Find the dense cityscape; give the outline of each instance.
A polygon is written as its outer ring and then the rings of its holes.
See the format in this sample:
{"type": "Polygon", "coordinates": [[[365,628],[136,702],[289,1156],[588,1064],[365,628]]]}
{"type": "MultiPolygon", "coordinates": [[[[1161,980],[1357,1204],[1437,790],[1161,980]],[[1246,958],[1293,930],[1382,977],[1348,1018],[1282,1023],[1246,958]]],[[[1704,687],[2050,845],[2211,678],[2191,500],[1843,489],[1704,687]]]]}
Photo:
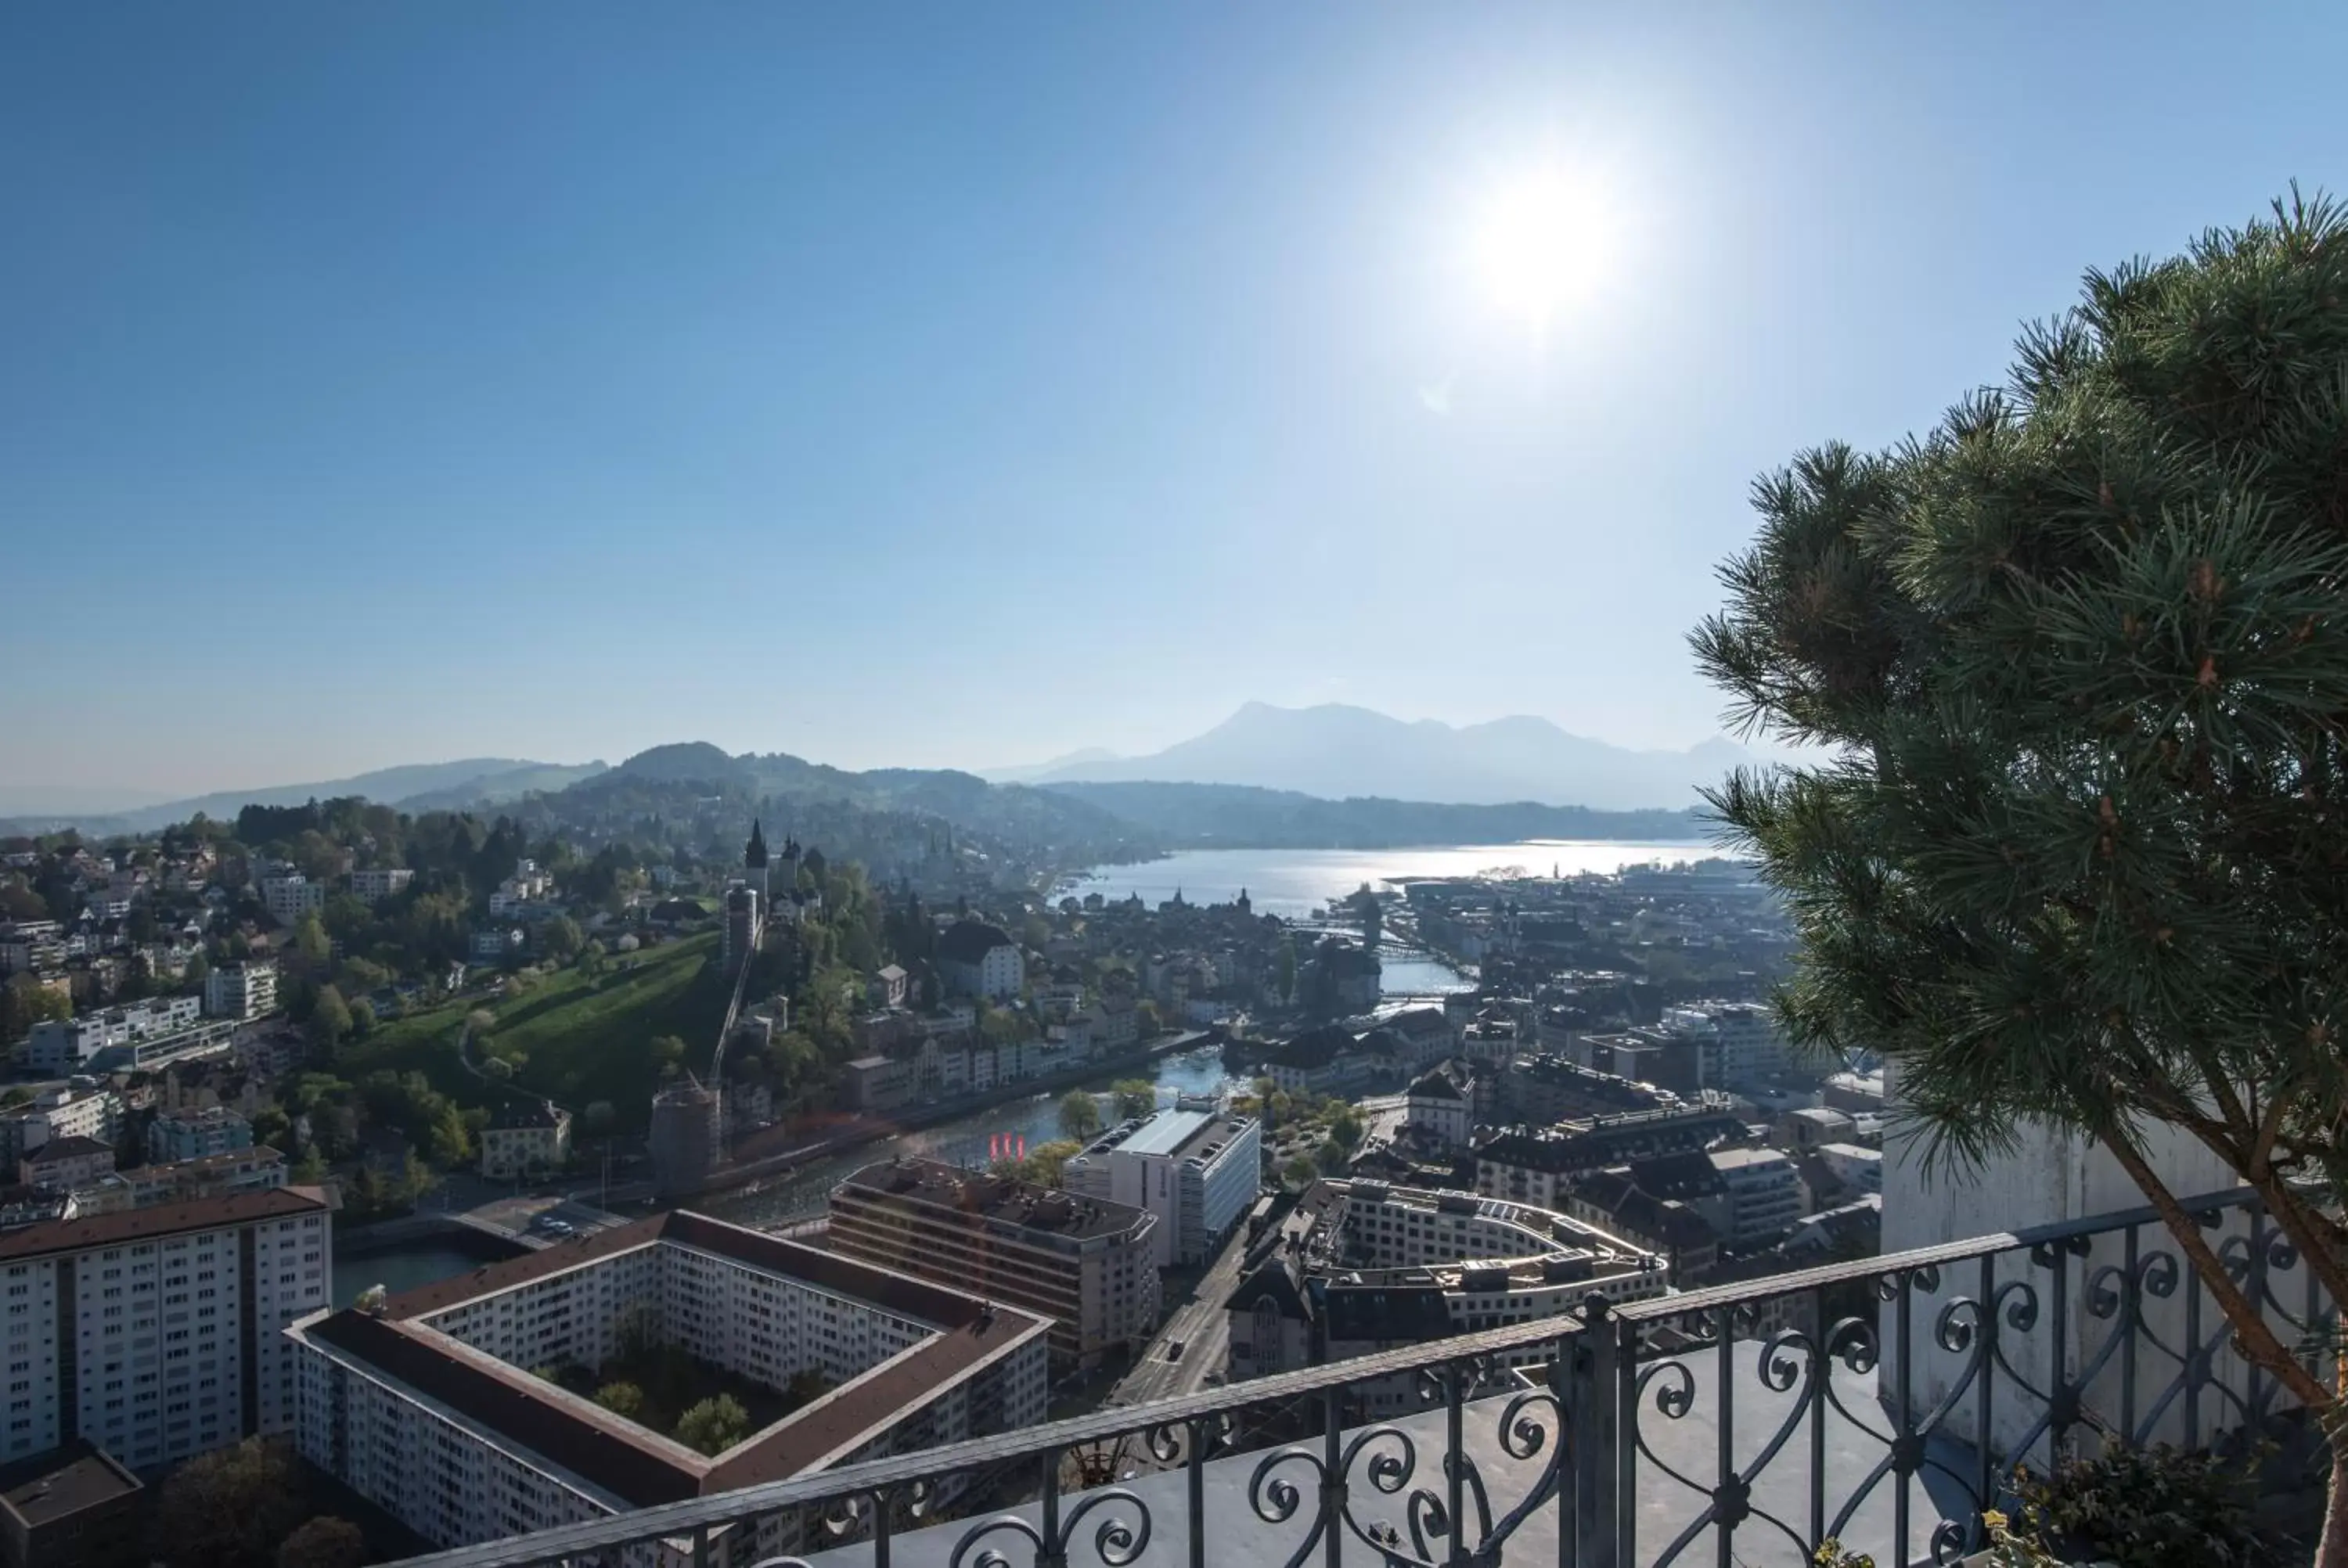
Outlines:
{"type": "Polygon", "coordinates": [[[2348,1568],[2348,254],[2333,8],[1349,6],[40,5],[0,9],[0,1568],[2348,1568]]]}

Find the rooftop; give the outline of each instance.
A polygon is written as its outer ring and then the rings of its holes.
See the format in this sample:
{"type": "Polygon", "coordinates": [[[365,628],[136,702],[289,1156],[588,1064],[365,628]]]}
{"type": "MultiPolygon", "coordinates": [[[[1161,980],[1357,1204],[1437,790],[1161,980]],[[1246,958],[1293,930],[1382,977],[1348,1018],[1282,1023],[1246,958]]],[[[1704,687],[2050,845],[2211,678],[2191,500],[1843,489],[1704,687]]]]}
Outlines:
{"type": "Polygon", "coordinates": [[[1156,1112],[1118,1146],[1124,1152],[1134,1154],[1169,1155],[1177,1153],[1196,1134],[1217,1119],[1211,1112],[1169,1110],[1156,1112]]]}
{"type": "Polygon", "coordinates": [[[872,1163],[846,1177],[839,1190],[855,1189],[870,1202],[952,1210],[976,1223],[985,1221],[1076,1240],[1138,1232],[1156,1223],[1146,1211],[1107,1201],[1075,1196],[1041,1184],[955,1167],[940,1162],[909,1157],[872,1163]]]}
{"type": "Polygon", "coordinates": [[[0,1505],[29,1529],[37,1529],[84,1510],[144,1490],[135,1476],[102,1450],[86,1442],[77,1442],[66,1449],[39,1455],[0,1471],[0,1505]]]}
{"type": "Polygon", "coordinates": [[[114,1214],[39,1223],[0,1235],[0,1260],[15,1261],[189,1231],[198,1231],[267,1219],[325,1212],[332,1206],[324,1192],[314,1187],[288,1186],[164,1204],[114,1214]]]}
{"type": "Polygon", "coordinates": [[[669,1211],[391,1296],[377,1315],[347,1308],[306,1319],[295,1331],[571,1471],[634,1508],[787,1478],[831,1463],[895,1422],[908,1407],[977,1371],[1049,1327],[1045,1319],[888,1269],[685,1211],[669,1211]],[[449,1308],[630,1251],[664,1244],[686,1245],[813,1284],[919,1320],[938,1331],[711,1460],[430,1327],[424,1320],[449,1308]]]}

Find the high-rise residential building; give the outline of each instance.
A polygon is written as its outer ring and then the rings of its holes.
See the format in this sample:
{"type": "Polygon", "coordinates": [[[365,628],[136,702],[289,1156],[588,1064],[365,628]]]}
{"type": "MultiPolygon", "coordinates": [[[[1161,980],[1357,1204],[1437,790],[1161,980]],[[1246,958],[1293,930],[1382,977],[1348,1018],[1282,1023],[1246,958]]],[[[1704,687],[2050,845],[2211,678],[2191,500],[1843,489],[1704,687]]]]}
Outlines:
{"type": "Polygon", "coordinates": [[[1148,1210],[1158,1217],[1153,1250],[1160,1266],[1203,1263],[1254,1202],[1262,1189],[1260,1126],[1254,1119],[1207,1111],[1161,1110],[1148,1119],[1105,1134],[1064,1165],[1063,1184],[1072,1194],[1148,1210]]]}
{"type": "Polygon", "coordinates": [[[318,1189],[286,1187],[32,1225],[0,1234],[0,1346],[10,1372],[0,1436],[0,1460],[15,1460],[82,1439],[98,1444],[136,1471],[149,1471],[252,1435],[291,1431],[295,1419],[294,1344],[282,1332],[288,1324],[327,1305],[333,1266],[329,1203],[318,1189]]]}
{"type": "Polygon", "coordinates": [[[1155,1331],[1161,1300],[1153,1235],[1159,1217],[1144,1209],[922,1159],[904,1158],[870,1164],[849,1176],[830,1194],[827,1245],[835,1252],[983,1295],[1052,1318],[1052,1360],[1061,1370],[1090,1367],[1155,1331]]]}
{"type": "MultiPolygon", "coordinates": [[[[314,1314],[291,1331],[303,1367],[298,1440],[303,1455],[436,1544],[455,1547],[1020,1429],[1044,1419],[1048,1397],[1047,1322],[1025,1311],[873,1265],[682,1211],[671,1211],[410,1291],[367,1308],[314,1314]],[[779,1393],[810,1373],[832,1387],[716,1455],[705,1455],[535,1375],[534,1368],[575,1368],[590,1375],[631,1346],[663,1345],[779,1393]]],[[[787,1510],[721,1530],[709,1541],[718,1561],[739,1563],[800,1549],[797,1512],[787,1510]]],[[[963,1482],[943,1479],[932,1500],[950,1504],[963,1482]]]]}

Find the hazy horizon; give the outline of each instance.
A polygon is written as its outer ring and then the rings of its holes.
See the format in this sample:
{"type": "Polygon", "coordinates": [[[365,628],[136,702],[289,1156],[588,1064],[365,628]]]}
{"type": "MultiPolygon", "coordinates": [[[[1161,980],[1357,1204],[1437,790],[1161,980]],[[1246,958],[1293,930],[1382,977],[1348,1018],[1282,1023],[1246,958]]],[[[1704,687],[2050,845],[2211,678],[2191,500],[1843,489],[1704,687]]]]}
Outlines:
{"type": "Polygon", "coordinates": [[[232,8],[19,6],[0,16],[0,159],[15,220],[0,260],[0,789],[98,789],[169,799],[472,755],[578,762],[687,739],[839,764],[1005,769],[1093,747],[1145,753],[1210,728],[1244,702],[1340,702],[1459,724],[1524,713],[1625,748],[1685,749],[1721,727],[1683,640],[1721,600],[1713,569],[1750,537],[1747,485],[1810,444],[1890,445],[2005,369],[2016,330],[2074,302],[2080,275],[2259,213],[2287,185],[2348,187],[2329,85],[2273,62],[2334,57],[2348,15],[2146,6],[1483,8],[1217,10],[553,6],[330,8],[263,0],[232,8]]]}

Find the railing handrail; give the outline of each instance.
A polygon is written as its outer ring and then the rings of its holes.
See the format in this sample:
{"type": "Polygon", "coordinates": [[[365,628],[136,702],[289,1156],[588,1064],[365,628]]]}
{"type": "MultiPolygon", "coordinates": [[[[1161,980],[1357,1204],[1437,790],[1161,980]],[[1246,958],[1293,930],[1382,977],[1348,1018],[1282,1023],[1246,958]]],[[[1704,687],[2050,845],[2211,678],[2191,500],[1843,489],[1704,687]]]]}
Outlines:
{"type": "MultiPolygon", "coordinates": [[[[1928,1267],[1938,1267],[2161,1222],[2157,1212],[2148,1207],[2004,1232],[1617,1306],[1593,1292],[1581,1315],[1562,1315],[1438,1339],[1137,1405],[1110,1408],[1045,1424],[583,1522],[403,1560],[396,1568],[515,1568],[625,1545],[689,1537],[735,1522],[1026,1459],[1038,1459],[1127,1434],[1209,1421],[1228,1412],[1331,1392],[1356,1383],[1557,1343],[1608,1318],[1636,1324],[1928,1267]]],[[[2244,1186],[2184,1200],[2179,1206],[2198,1217],[2260,1205],[2258,1192],[2244,1186]]]]}
{"type": "MultiPolygon", "coordinates": [[[[1654,1321],[1760,1297],[1773,1297],[1898,1273],[1975,1260],[1986,1255],[2022,1251],[2141,1225],[2164,1224],[2160,1211],[2149,1206],[1970,1237],[1962,1240],[1772,1275],[1630,1303],[1612,1309],[1613,1316],[1633,1321],[1654,1321]]],[[[2232,1209],[2261,1206],[2255,1188],[2241,1186],[2179,1201],[2185,1213],[2199,1217],[2232,1209]]]]}

